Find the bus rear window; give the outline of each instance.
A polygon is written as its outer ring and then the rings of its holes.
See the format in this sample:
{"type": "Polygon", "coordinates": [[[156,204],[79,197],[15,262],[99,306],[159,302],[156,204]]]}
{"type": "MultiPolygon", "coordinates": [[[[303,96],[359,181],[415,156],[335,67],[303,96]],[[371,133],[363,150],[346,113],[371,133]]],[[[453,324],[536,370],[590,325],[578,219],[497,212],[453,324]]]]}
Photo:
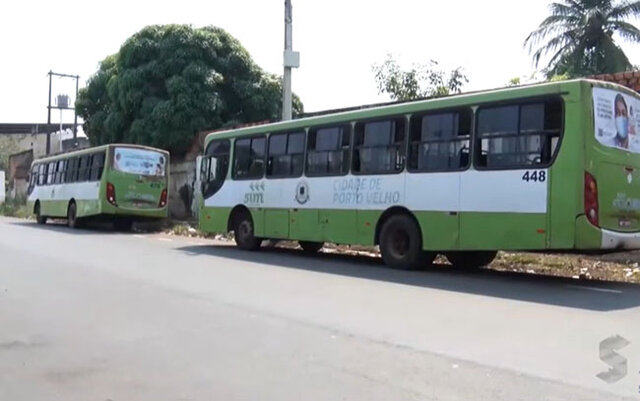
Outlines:
{"type": "Polygon", "coordinates": [[[132,148],[117,147],[114,149],[113,168],[118,171],[126,173],[149,176],[164,176],[166,169],[166,158],[164,154],[154,151],[149,150],[132,148]]]}

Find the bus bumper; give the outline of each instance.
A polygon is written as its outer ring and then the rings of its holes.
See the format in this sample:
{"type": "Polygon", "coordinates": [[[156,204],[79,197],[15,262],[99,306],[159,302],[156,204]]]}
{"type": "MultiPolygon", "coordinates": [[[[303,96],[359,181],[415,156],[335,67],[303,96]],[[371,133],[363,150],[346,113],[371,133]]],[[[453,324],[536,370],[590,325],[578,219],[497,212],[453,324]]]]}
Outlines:
{"type": "Polygon", "coordinates": [[[611,231],[602,228],[602,241],[601,245],[603,249],[640,249],[640,232],[630,233],[623,233],[611,231]]]}

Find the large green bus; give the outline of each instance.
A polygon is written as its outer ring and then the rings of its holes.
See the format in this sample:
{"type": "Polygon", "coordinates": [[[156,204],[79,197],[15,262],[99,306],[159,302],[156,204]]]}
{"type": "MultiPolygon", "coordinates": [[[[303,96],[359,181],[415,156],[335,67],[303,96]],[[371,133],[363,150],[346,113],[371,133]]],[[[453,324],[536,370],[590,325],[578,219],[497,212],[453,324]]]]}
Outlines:
{"type": "Polygon", "coordinates": [[[208,134],[201,165],[202,195],[200,203],[200,229],[210,232],[234,231],[237,245],[245,249],[258,249],[262,239],[296,239],[304,250],[317,251],[325,242],[379,246],[384,262],[396,268],[415,268],[432,261],[437,254],[444,254],[454,266],[475,267],[489,264],[499,250],[603,250],[640,248],[640,95],[626,88],[610,83],[583,79],[508,88],[367,108],[208,134]]]}
{"type": "Polygon", "coordinates": [[[32,163],[28,189],[28,206],[34,213],[39,224],[45,224],[48,218],[66,218],[70,228],[77,227],[87,218],[108,218],[119,229],[129,229],[135,220],[167,218],[167,201],[169,154],[165,151],[148,147],[126,144],[111,144],[57,155],[36,160],[32,163]]]}

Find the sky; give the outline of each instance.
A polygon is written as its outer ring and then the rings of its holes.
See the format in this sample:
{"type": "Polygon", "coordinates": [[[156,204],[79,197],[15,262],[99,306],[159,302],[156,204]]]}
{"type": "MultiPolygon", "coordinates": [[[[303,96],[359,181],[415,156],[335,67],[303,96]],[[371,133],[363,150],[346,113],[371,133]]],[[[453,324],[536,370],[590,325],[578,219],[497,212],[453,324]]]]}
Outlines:
{"type": "MultiPolygon", "coordinates": [[[[383,62],[389,52],[405,66],[437,60],[445,70],[462,66],[470,81],[462,90],[477,90],[502,87],[513,77],[530,77],[535,71],[529,54],[523,46],[524,39],[548,15],[547,0],[500,0],[468,1],[400,0],[388,1],[366,0],[293,0],[293,49],[300,52],[300,68],[293,71],[293,90],[301,99],[307,112],[385,101],[390,99],[378,93],[371,65],[383,62]]],[[[157,1],[113,0],[105,2],[62,0],[52,1],[4,1],[0,6],[0,123],[47,122],[48,71],[79,75],[81,88],[96,70],[101,60],[117,51],[126,39],[147,25],[177,23],[199,27],[210,25],[221,27],[238,39],[262,68],[273,73],[282,74],[282,56],[284,41],[284,0],[206,0],[157,1]]],[[[52,94],[75,94],[75,80],[53,78],[52,94]]],[[[640,64],[640,47],[620,42],[633,64],[640,64]]],[[[73,122],[73,112],[64,112],[63,122],[73,122]]],[[[59,110],[53,110],[52,123],[60,123],[59,110]]]]}

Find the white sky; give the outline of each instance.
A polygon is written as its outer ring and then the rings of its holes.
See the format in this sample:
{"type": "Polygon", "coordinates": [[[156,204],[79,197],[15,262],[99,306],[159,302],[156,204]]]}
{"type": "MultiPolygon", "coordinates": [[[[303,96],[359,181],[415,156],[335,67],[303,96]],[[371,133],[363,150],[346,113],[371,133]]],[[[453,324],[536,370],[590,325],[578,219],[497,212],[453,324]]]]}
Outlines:
{"type": "MultiPolygon", "coordinates": [[[[327,0],[315,1],[293,0],[293,48],[301,53],[301,67],[293,72],[293,91],[301,97],[306,112],[389,100],[378,93],[370,65],[382,62],[389,51],[407,66],[414,62],[424,63],[431,59],[438,60],[446,69],[462,65],[470,80],[465,90],[483,89],[503,86],[513,77],[531,75],[534,71],[530,57],[522,45],[524,39],[548,13],[546,0],[431,1],[427,0],[327,0]]],[[[270,72],[282,74],[284,0],[194,0],[141,2],[117,0],[102,2],[63,0],[51,1],[3,1],[0,7],[0,122],[46,122],[49,71],[81,75],[81,88],[103,58],[118,51],[121,44],[131,35],[150,24],[184,23],[198,27],[208,25],[220,26],[241,41],[258,65],[270,72]]],[[[74,94],[73,80],[53,79],[53,95],[60,93],[74,94]]],[[[630,46],[621,42],[632,63],[640,64],[640,46],[630,46]]],[[[54,110],[51,122],[58,123],[61,117],[54,110]]],[[[72,122],[72,113],[66,113],[65,122],[72,122]]]]}

